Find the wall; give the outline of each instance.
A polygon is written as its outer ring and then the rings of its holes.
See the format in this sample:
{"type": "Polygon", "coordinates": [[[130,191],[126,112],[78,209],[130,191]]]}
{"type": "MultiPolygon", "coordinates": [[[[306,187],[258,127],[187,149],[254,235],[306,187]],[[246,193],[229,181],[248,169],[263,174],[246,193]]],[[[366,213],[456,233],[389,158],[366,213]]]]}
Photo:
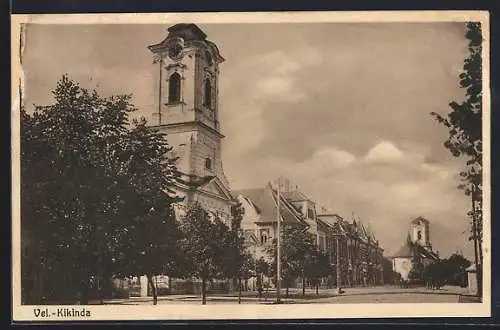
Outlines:
{"type": "Polygon", "coordinates": [[[393,270],[396,272],[400,273],[403,280],[408,280],[408,275],[412,268],[412,265],[411,258],[394,258],[393,261],[393,270]]]}
{"type": "Polygon", "coordinates": [[[468,272],[467,273],[468,284],[467,288],[470,294],[477,294],[478,289],[477,287],[477,283],[476,276],[477,276],[476,272],[472,272],[470,271],[468,272]]]}

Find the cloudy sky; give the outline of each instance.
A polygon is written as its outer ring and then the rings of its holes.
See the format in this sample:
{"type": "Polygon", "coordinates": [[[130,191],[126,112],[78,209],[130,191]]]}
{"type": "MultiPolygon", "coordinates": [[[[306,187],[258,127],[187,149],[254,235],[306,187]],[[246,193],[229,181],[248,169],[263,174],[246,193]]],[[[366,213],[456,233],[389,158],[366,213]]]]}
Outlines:
{"type": "MultiPolygon", "coordinates": [[[[447,135],[447,131],[431,118],[429,112],[447,113],[449,101],[463,99],[463,91],[457,87],[458,75],[468,51],[462,23],[345,23],[295,24],[218,24],[200,26],[217,45],[226,60],[221,66],[220,111],[222,130],[226,137],[223,143],[224,168],[234,190],[261,186],[281,175],[285,175],[317,203],[349,219],[353,213],[371,226],[389,256],[404,242],[409,221],[419,215],[431,220],[431,244],[445,256],[460,249],[471,259],[471,244],[467,242],[468,225],[465,216],[469,201],[456,187],[460,161],[452,157],[442,144],[447,135]]],[[[27,31],[23,66],[26,76],[25,105],[48,105],[52,100],[50,91],[65,72],[86,87],[96,88],[105,95],[132,93],[139,112],[135,115],[150,118],[154,110],[154,78],[156,69],[147,46],[162,41],[166,36],[167,25],[77,25],[70,26],[30,25],[27,31]]]]}

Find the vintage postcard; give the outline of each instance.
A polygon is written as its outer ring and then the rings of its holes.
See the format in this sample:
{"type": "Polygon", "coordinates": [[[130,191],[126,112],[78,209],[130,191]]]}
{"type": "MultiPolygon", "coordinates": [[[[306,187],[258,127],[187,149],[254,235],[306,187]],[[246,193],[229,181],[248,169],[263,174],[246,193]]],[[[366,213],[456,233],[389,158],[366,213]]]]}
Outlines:
{"type": "Polygon", "coordinates": [[[13,317],[15,321],[280,319],[430,317],[481,317],[491,316],[489,19],[487,12],[309,12],[63,15],[12,15],[12,156],[13,317]]]}

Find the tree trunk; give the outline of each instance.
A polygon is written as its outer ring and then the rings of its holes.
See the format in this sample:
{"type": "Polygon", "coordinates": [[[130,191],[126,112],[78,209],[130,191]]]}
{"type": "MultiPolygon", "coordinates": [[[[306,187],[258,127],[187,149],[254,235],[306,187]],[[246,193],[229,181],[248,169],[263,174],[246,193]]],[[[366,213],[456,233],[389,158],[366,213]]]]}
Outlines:
{"type": "Polygon", "coordinates": [[[305,288],[306,280],[304,275],[302,278],[302,296],[305,296],[305,288]]]}
{"type": "Polygon", "coordinates": [[[319,282],[317,282],[316,285],[316,295],[320,294],[318,293],[319,291],[319,282]]]}
{"type": "Polygon", "coordinates": [[[103,305],[104,303],[104,290],[103,285],[104,284],[100,283],[99,288],[100,304],[103,305]]]}
{"type": "Polygon", "coordinates": [[[238,278],[238,304],[241,304],[241,299],[242,283],[241,278],[238,278]]]}
{"type": "Polygon", "coordinates": [[[158,300],[157,297],[157,292],[156,287],[153,280],[152,275],[148,274],[149,275],[146,275],[148,283],[151,289],[151,291],[153,298],[153,305],[157,305],[158,300]]]}
{"type": "Polygon", "coordinates": [[[289,294],[289,288],[287,285],[286,290],[286,296],[284,297],[288,298],[289,294]]]}
{"type": "Polygon", "coordinates": [[[86,279],[82,279],[80,285],[80,305],[87,305],[89,302],[89,289],[88,278],[84,278],[86,279]]]}
{"type": "Polygon", "coordinates": [[[200,279],[202,280],[202,289],[201,287],[202,291],[202,305],[206,305],[206,279],[204,278],[200,279]]]}

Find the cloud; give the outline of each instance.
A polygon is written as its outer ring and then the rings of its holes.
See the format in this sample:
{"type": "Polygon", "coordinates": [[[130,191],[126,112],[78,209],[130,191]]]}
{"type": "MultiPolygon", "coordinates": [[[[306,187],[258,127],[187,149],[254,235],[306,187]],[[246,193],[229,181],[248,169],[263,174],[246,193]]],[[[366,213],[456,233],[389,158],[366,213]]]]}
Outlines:
{"type": "Polygon", "coordinates": [[[328,177],[335,174],[340,169],[345,169],[355,161],[355,156],[346,151],[339,149],[333,145],[328,147],[324,147],[318,150],[308,159],[303,162],[295,164],[289,168],[288,172],[292,175],[297,176],[301,176],[306,172],[315,173],[312,175],[319,177],[328,177]]]}
{"type": "Polygon", "coordinates": [[[277,76],[273,77],[268,77],[257,81],[257,87],[260,93],[264,95],[274,96],[290,92],[293,86],[293,80],[289,77],[282,77],[277,76]]]}
{"type": "MultiPolygon", "coordinates": [[[[353,212],[370,222],[381,243],[388,253],[401,245],[409,221],[420,214],[431,220],[431,236],[438,249],[445,253],[464,241],[459,234],[468,228],[464,217],[469,201],[456,187],[457,161],[441,146],[448,132],[430,117],[429,112],[434,111],[444,114],[449,110],[448,103],[462,96],[464,91],[457,87],[457,74],[462,66],[467,50],[463,24],[458,23],[308,24],[210,24],[201,27],[218,46],[227,61],[222,64],[219,90],[222,133],[228,137],[223,140],[222,154],[227,175],[234,189],[260,186],[285,173],[316,201],[347,217],[353,212]]],[[[143,113],[153,113],[154,69],[147,45],[163,40],[166,32],[163,25],[41,26],[30,26],[26,56],[24,60],[27,76],[27,103],[46,104],[57,78],[66,71],[72,73],[88,87],[98,84],[104,93],[134,93],[136,103],[143,113]]]]}
{"type": "Polygon", "coordinates": [[[403,158],[403,153],[392,143],[387,141],[383,141],[371,148],[365,158],[367,161],[378,162],[386,162],[395,161],[399,160],[403,158]]]}
{"type": "MultiPolygon", "coordinates": [[[[406,146],[404,151],[393,142],[386,140],[373,145],[366,154],[359,157],[334,145],[326,145],[318,148],[304,161],[296,163],[289,159],[276,157],[272,158],[266,157],[266,166],[257,166],[255,180],[246,180],[247,187],[255,187],[264,183],[265,178],[274,177],[284,174],[296,185],[318,203],[318,207],[324,206],[350,220],[352,211],[372,227],[389,256],[403,243],[410,220],[422,215],[431,221],[431,233],[447,231],[460,232],[465,231],[461,224],[467,208],[466,197],[456,189],[456,175],[458,168],[454,163],[426,164],[425,148],[406,146]],[[450,226],[449,222],[457,218],[458,223],[450,226]]],[[[436,234],[433,244],[444,254],[453,252],[457,245],[452,239],[436,234]]]]}

